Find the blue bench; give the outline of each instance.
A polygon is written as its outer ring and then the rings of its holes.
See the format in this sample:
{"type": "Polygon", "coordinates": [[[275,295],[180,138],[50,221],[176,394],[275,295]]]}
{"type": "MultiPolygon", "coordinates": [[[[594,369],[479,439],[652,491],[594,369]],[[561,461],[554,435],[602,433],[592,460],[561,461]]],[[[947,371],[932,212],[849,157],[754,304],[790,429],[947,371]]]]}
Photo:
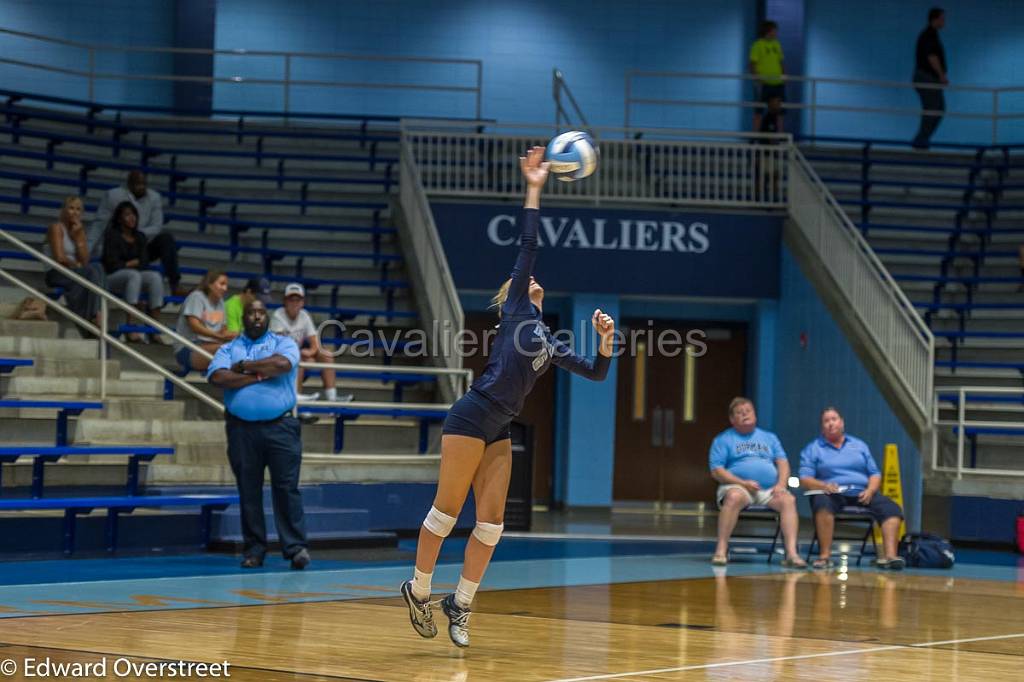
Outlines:
{"type": "Polygon", "coordinates": [[[361,405],[350,403],[343,406],[332,406],[309,404],[299,404],[298,414],[326,415],[335,416],[334,445],[334,452],[339,453],[344,447],[344,436],[345,422],[356,419],[364,415],[371,416],[389,416],[395,418],[410,417],[419,419],[419,454],[425,454],[428,443],[429,424],[444,421],[450,406],[427,407],[422,405],[396,406],[374,406],[370,404],[361,405]]]}
{"type": "MultiPolygon", "coordinates": [[[[970,468],[976,468],[977,464],[977,442],[978,436],[988,435],[1007,436],[1019,436],[1024,437],[1024,426],[1018,427],[1014,426],[998,427],[975,427],[969,426],[963,428],[964,436],[968,439],[970,446],[970,468]]],[[[954,435],[959,435],[960,430],[960,426],[953,426],[952,431],[954,435]]]]}
{"type": "Polygon", "coordinates": [[[150,461],[158,455],[167,455],[175,453],[173,447],[123,446],[49,446],[27,445],[10,445],[0,447],[0,474],[2,474],[2,463],[14,463],[21,457],[33,457],[33,468],[31,492],[33,498],[41,498],[43,493],[45,463],[57,461],[66,456],[113,455],[129,455],[126,489],[128,495],[137,494],[139,479],[139,462],[150,461]]]}
{"type": "Polygon", "coordinates": [[[957,369],[1011,369],[1016,370],[1024,374],[1024,363],[1010,362],[982,361],[944,361],[940,360],[935,362],[936,367],[951,368],[955,374],[957,369]]]}
{"type": "MultiPolygon", "coordinates": [[[[430,374],[406,373],[382,371],[343,371],[339,370],[335,372],[336,378],[357,379],[378,380],[382,383],[394,382],[395,386],[393,390],[392,402],[401,404],[405,385],[426,382],[436,382],[438,375],[430,374]]],[[[322,376],[323,371],[319,369],[310,369],[305,371],[304,378],[322,376]]]]}
{"type": "Polygon", "coordinates": [[[103,402],[87,401],[67,401],[0,399],[0,408],[23,409],[58,409],[56,426],[55,445],[59,447],[66,446],[68,442],[67,435],[68,417],[77,416],[87,409],[103,409],[103,402]]]}
{"type": "MultiPolygon", "coordinates": [[[[1024,403],[1024,393],[1018,394],[991,394],[969,393],[965,395],[965,403],[977,402],[1014,403],[1024,403]]],[[[959,405],[959,393],[951,392],[953,393],[938,393],[938,399],[944,401],[949,401],[959,405]]]]}
{"type": "Polygon", "coordinates": [[[24,367],[31,366],[35,363],[32,359],[24,358],[0,358],[0,374],[4,374],[12,372],[16,367],[24,367]]]}
{"type": "Polygon", "coordinates": [[[239,502],[238,495],[196,495],[89,497],[35,499],[0,499],[0,511],[64,510],[63,537],[63,552],[68,557],[74,552],[77,516],[90,513],[95,509],[107,509],[106,534],[107,551],[112,552],[116,550],[118,535],[118,516],[123,513],[130,513],[138,508],[200,507],[200,548],[205,549],[210,540],[212,511],[224,509],[239,502]]]}

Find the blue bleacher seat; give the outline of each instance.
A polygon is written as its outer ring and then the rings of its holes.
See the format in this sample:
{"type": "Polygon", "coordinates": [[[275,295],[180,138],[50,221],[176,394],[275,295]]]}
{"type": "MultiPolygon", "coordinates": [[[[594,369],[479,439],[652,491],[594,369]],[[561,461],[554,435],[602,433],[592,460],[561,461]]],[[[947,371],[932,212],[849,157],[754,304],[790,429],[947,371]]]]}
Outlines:
{"type": "Polygon", "coordinates": [[[139,462],[148,461],[159,455],[174,455],[174,448],[159,446],[49,446],[8,444],[0,447],[0,474],[4,463],[12,463],[23,457],[33,457],[33,470],[31,492],[33,498],[43,497],[45,463],[57,461],[64,457],[104,455],[120,455],[129,457],[126,487],[127,494],[132,495],[137,494],[139,479],[139,462]]]}
{"type": "Polygon", "coordinates": [[[205,548],[209,544],[212,512],[239,503],[238,495],[196,495],[140,496],[134,495],[118,496],[35,499],[0,499],[0,511],[64,510],[63,541],[63,551],[67,557],[74,552],[76,520],[78,515],[91,513],[94,509],[107,509],[106,539],[108,552],[116,551],[118,535],[118,516],[123,513],[130,513],[138,508],[200,507],[200,548],[205,548]]]}

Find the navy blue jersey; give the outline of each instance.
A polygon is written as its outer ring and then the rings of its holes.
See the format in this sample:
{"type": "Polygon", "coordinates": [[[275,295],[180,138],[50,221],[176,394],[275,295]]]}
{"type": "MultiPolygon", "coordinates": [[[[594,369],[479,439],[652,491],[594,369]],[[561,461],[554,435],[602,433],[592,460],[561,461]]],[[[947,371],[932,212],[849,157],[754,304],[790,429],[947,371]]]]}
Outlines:
{"type": "Polygon", "coordinates": [[[526,398],[538,378],[553,364],[590,379],[600,381],[606,377],[611,359],[599,354],[591,361],[579,357],[565,344],[554,338],[549,329],[542,321],[541,311],[529,300],[529,287],[537,252],[537,236],[540,212],[536,209],[524,209],[521,216],[522,232],[519,253],[511,276],[512,280],[506,300],[501,309],[501,320],[488,362],[481,376],[473,383],[472,388],[495,402],[511,416],[518,415],[526,398]]]}

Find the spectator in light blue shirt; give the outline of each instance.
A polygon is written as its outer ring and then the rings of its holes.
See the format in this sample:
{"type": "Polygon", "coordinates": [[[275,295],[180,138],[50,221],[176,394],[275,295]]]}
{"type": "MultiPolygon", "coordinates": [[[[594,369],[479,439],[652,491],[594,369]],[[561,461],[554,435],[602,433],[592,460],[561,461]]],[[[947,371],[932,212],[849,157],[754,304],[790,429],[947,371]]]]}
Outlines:
{"type": "Polygon", "coordinates": [[[263,482],[266,468],[270,471],[274,517],[284,556],[293,569],[303,570],[310,562],[299,483],[302,448],[300,424],[293,414],[296,403],[296,377],[299,361],[299,350],[293,339],[268,332],[269,316],[264,303],[258,299],[248,302],[243,311],[243,334],[218,349],[209,366],[207,377],[210,383],[224,388],[228,443],[228,457],[239,488],[244,548],[243,568],[260,568],[268,547],[263,506],[263,482]]]}
{"type": "Polygon", "coordinates": [[[881,528],[883,540],[883,555],[875,562],[878,567],[901,571],[905,564],[897,550],[900,525],[903,518],[902,510],[895,502],[878,492],[881,485],[881,474],[867,444],[858,438],[845,434],[845,422],[835,407],[826,407],[821,414],[821,435],[806,446],[802,451],[799,471],[801,486],[812,493],[812,505],[816,530],[821,549],[819,557],[813,564],[814,568],[828,568],[831,564],[830,554],[834,533],[835,515],[848,506],[866,507],[881,528]]]}
{"type": "Polygon", "coordinates": [[[709,463],[712,477],[719,483],[717,499],[720,508],[718,524],[718,541],[712,561],[713,565],[725,565],[728,561],[728,543],[741,511],[751,505],[766,506],[779,513],[786,551],[785,567],[806,568],[807,564],[799,555],[797,549],[798,519],[794,497],[787,489],[790,468],[787,457],[778,438],[775,434],[757,428],[757,418],[753,403],[748,398],[738,397],[732,400],[729,407],[729,417],[732,427],[721,433],[713,440],[709,455],[709,463]]]}

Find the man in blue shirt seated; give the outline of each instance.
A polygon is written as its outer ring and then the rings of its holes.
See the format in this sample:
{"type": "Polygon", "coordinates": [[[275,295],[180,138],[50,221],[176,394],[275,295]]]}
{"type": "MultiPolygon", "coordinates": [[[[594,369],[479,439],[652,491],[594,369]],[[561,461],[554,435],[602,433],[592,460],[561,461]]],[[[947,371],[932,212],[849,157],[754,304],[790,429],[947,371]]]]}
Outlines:
{"type": "Polygon", "coordinates": [[[831,564],[830,555],[836,514],[845,506],[852,505],[867,507],[875,521],[880,525],[883,539],[882,554],[875,563],[878,567],[901,571],[906,564],[897,551],[899,527],[904,515],[895,502],[878,492],[881,484],[880,471],[866,443],[845,433],[845,422],[835,407],[826,407],[821,416],[822,434],[802,450],[799,473],[801,485],[808,491],[822,491],[812,496],[812,506],[817,534],[821,548],[819,557],[813,564],[814,568],[828,568],[831,564]]]}
{"type": "Polygon", "coordinates": [[[711,475],[719,484],[717,500],[720,509],[718,524],[718,542],[712,561],[713,565],[725,565],[728,561],[728,542],[742,510],[751,505],[767,506],[779,513],[787,557],[782,563],[783,567],[806,568],[807,564],[799,555],[797,549],[798,519],[794,496],[786,489],[790,468],[786,454],[775,434],[757,428],[757,418],[753,402],[746,398],[738,397],[732,400],[729,407],[729,417],[732,427],[721,433],[713,440],[709,455],[711,475]]]}
{"type": "Polygon", "coordinates": [[[256,298],[243,308],[243,334],[217,349],[206,374],[211,383],[224,389],[225,412],[229,461],[237,482],[240,498],[244,558],[242,568],[258,568],[262,566],[268,545],[263,507],[264,471],[269,468],[271,481],[274,518],[284,557],[291,562],[291,569],[303,570],[310,562],[299,483],[302,447],[299,421],[292,415],[296,402],[296,380],[300,349],[291,338],[268,332],[269,316],[264,303],[256,298]]]}

